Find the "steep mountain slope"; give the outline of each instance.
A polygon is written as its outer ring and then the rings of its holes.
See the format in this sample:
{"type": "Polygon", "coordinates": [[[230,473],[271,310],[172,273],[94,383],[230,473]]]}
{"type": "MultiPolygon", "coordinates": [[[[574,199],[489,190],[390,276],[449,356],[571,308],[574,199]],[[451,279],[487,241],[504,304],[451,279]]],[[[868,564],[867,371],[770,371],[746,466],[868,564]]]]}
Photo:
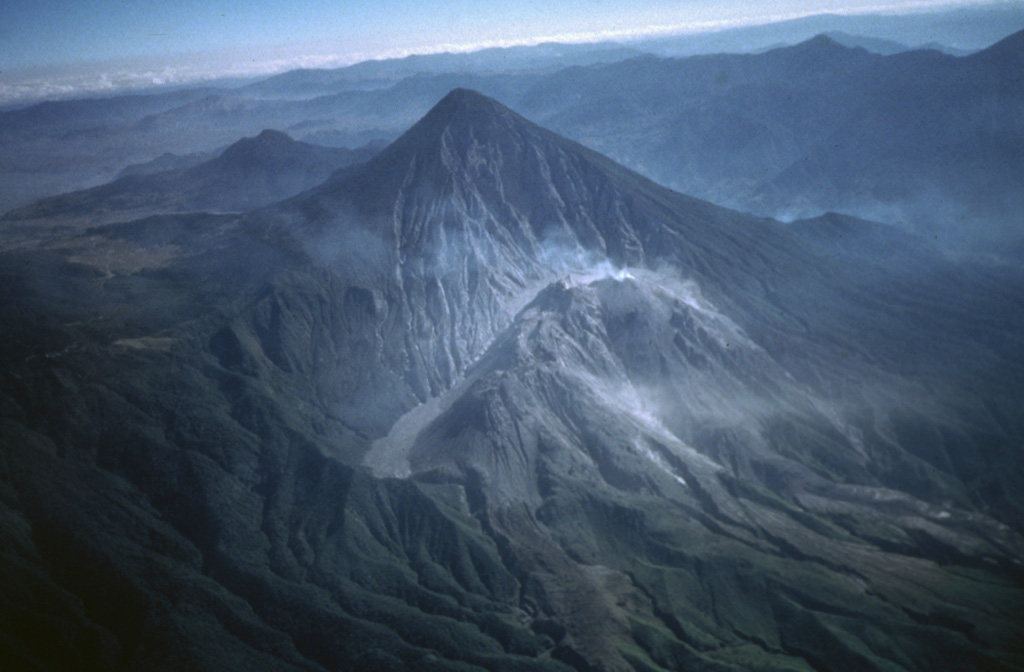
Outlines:
{"type": "Polygon", "coordinates": [[[373,154],[371,147],[355,150],[321,147],[295,141],[282,132],[267,130],[255,137],[243,139],[224,150],[219,156],[194,166],[126,176],[103,186],[50,198],[8,213],[4,218],[8,222],[31,220],[58,219],[65,222],[77,218],[85,218],[91,223],[131,220],[148,214],[202,211],[242,211],[271,204],[319,184],[337,169],[369,159],[373,154]]]}
{"type": "MultiPolygon", "coordinates": [[[[696,258],[700,249],[721,259],[737,254],[740,245],[728,236],[749,221],[743,217],[678,195],[656,190],[650,198],[642,192],[656,187],[595,154],[532,125],[488,98],[456,89],[409,132],[358,171],[348,173],[257,218],[261,226],[301,233],[299,243],[327,269],[373,296],[397,302],[357,327],[369,330],[354,340],[383,343],[377,354],[382,373],[389,370],[410,399],[423,400],[447,387],[531,295],[529,289],[574,265],[576,257],[605,256],[619,263],[640,263],[672,237],[685,234],[655,223],[679,206],[689,209],[688,227],[705,231],[689,253],[699,265],[708,261],[696,258]]],[[[339,389],[357,390],[336,378],[339,389]]]]}
{"type": "MultiPolygon", "coordinates": [[[[781,667],[799,657],[830,669],[880,669],[902,658],[912,667],[939,665],[959,636],[940,644],[921,624],[912,589],[895,588],[893,581],[935,590],[941,603],[964,605],[958,589],[933,573],[925,557],[979,566],[984,556],[1012,563],[1024,548],[1020,534],[945,499],[956,490],[933,476],[931,484],[947,493],[931,503],[880,485],[870,472],[891,448],[868,428],[792,388],[797,384],[738,329],[684,287],[638,271],[638,278],[626,274],[545,289],[469,372],[432,420],[404,446],[408,463],[397,469],[427,481],[473,483],[491,505],[491,524],[509,537],[517,561],[541,577],[565,553],[576,567],[541,582],[549,609],[571,628],[579,648],[594,662],[636,664],[624,643],[651,637],[662,642],[646,652],[667,670],[682,665],[781,667]],[[713,607],[699,616],[653,587],[685,591],[694,584],[713,607]],[[579,596],[610,591],[623,609],[603,607],[579,596]],[[850,608],[861,615],[850,621],[825,615],[850,608]],[[890,635],[864,634],[862,617],[890,635]],[[819,618],[817,636],[803,630],[819,618]],[[819,639],[826,631],[837,639],[829,645],[819,639]],[[523,499],[537,518],[522,513],[523,499]],[[660,617],[652,622],[643,613],[649,610],[660,617]],[[829,572],[811,578],[824,565],[829,572]]],[[[1002,618],[1014,619],[1012,601],[994,609],[969,607],[975,635],[992,644],[1012,637],[1002,618]]],[[[369,461],[380,473],[394,468],[395,436],[377,443],[369,461]]],[[[981,657],[964,667],[997,665],[981,657]]],[[[938,433],[952,429],[929,418],[938,433]]]]}
{"type": "Polygon", "coordinates": [[[577,670],[717,669],[864,670],[1013,669],[1022,663],[1020,436],[1024,280],[1015,270],[949,262],[913,236],[847,217],[830,216],[789,225],[736,213],[669,191],[471,91],[455,90],[382,153],[285,202],[247,215],[160,216],[116,225],[4,236],[0,264],[3,309],[0,490],[1,654],[18,668],[577,670]]]}

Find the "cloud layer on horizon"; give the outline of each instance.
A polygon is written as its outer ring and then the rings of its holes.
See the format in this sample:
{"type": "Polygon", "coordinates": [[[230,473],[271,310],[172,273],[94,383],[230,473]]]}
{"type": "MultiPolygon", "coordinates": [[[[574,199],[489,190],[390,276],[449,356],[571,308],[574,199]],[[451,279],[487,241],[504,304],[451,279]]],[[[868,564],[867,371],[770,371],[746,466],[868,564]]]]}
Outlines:
{"type": "MultiPolygon", "coordinates": [[[[120,62],[87,62],[66,66],[31,67],[0,72],[0,107],[19,106],[43,101],[107,95],[171,86],[201,85],[218,81],[263,77],[299,68],[337,68],[368,60],[400,58],[415,54],[462,53],[489,48],[504,48],[556,42],[574,44],[608,41],[628,42],[651,38],[702,33],[762,25],[817,15],[821,12],[793,12],[767,9],[761,12],[733,18],[621,27],[611,29],[543,34],[528,38],[484,39],[474,42],[442,42],[381,48],[371,53],[347,50],[337,45],[316,44],[226,49],[216,52],[183,54],[120,62]]],[[[853,8],[828,10],[831,14],[854,15],[940,11],[954,7],[980,6],[988,1],[953,3],[948,0],[911,0],[897,3],[862,4],[853,8]]]]}

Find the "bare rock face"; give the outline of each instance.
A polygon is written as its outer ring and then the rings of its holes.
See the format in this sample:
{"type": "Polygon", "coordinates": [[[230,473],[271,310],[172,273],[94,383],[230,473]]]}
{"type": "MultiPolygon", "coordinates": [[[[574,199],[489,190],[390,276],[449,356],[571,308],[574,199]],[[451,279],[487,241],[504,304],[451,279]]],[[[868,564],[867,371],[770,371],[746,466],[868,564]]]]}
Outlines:
{"type": "MultiPolygon", "coordinates": [[[[401,394],[423,402],[449,388],[521,308],[544,286],[568,272],[587,273],[596,265],[675,265],[684,275],[699,278],[729,274],[741,252],[740,235],[769,247],[793,242],[761,222],[662,189],[579,146],[544,131],[491,100],[473,92],[456,90],[399,140],[366,165],[338,176],[315,190],[254,218],[254,225],[281,232],[348,292],[374,296],[372,311],[346,310],[345,328],[360,330],[333,341],[379,343],[375,357],[382,375],[403,380],[401,394]]],[[[742,292],[756,280],[747,268],[729,282],[742,292]]],[[[343,396],[356,387],[339,381],[336,392],[341,406],[354,400],[343,396]]],[[[353,358],[346,352],[326,368],[345,367],[353,358]]],[[[322,292],[310,287],[309,301],[322,292]]]]}

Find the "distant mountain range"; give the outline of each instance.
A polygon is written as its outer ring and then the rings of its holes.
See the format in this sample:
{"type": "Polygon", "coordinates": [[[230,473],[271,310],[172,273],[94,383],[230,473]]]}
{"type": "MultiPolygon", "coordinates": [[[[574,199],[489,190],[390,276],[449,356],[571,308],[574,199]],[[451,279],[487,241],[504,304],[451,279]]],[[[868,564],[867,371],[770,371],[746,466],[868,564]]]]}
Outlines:
{"type": "Polygon", "coordinates": [[[1021,32],[963,58],[928,50],[902,51],[896,46],[835,33],[799,44],[758,53],[661,58],[601,46],[572,50],[565,57],[584,60],[562,70],[558,46],[522,53],[521,66],[497,72],[498,52],[469,57],[435,57],[368,64],[335,71],[298,71],[240,90],[190,91],[125,99],[55,103],[0,115],[0,134],[8,157],[0,203],[26,205],[44,193],[67,191],[67,185],[110,181],[127,165],[143,163],[168,152],[178,156],[209,151],[271,127],[316,144],[353,147],[393,139],[450,89],[468,85],[664,184],[723,205],[763,215],[792,219],[836,211],[891,223],[937,239],[950,250],[976,249],[1012,257],[1021,244],[1022,191],[1019,184],[1024,141],[1015,112],[1024,103],[1019,72],[1022,59],[1021,32]],[[894,54],[871,53],[862,46],[894,54]]]}
{"type": "MultiPolygon", "coordinates": [[[[670,190],[472,90],[454,89],[385,149],[293,196],[250,212],[166,214],[87,228],[0,228],[0,507],[0,657],[16,669],[517,670],[1014,670],[1024,665],[1024,496],[1022,490],[1024,279],[1019,268],[950,260],[928,240],[893,227],[835,214],[787,223],[731,210],[670,190]]],[[[755,62],[764,76],[788,71],[825,100],[793,98],[794,126],[812,129],[831,102],[825,86],[888,60],[822,40],[741,62],[635,60],[576,75],[649,87],[677,67],[698,67],[748,101],[755,62]]],[[[274,132],[240,142],[210,162],[171,173],[302,165],[315,151],[274,132]]],[[[977,73],[1016,54],[1012,42],[970,61],[977,73]]],[[[650,105],[667,111],[686,95],[683,83],[650,105]]],[[[623,98],[609,87],[588,109],[623,98]]],[[[909,61],[948,63],[940,54],[914,54],[909,61]]],[[[631,116],[613,105],[609,127],[631,116]]],[[[234,195],[239,181],[212,181],[234,195]]]]}
{"type": "Polygon", "coordinates": [[[753,53],[803,42],[817,35],[837,33],[849,37],[855,44],[836,39],[848,46],[861,46],[876,53],[889,54],[908,50],[933,49],[960,56],[982,49],[1024,26],[1024,8],[1013,2],[995,2],[897,14],[824,14],[807,16],[763,25],[728,27],[720,30],[676,35],[638,40],[632,46],[652,54],[675,57],[724,53],[753,53]]]}
{"type": "Polygon", "coordinates": [[[644,54],[641,50],[609,42],[589,44],[546,43],[538,45],[501,48],[489,48],[466,53],[447,53],[409,56],[397,59],[370,60],[345,67],[329,69],[299,69],[266,78],[245,87],[244,91],[258,95],[286,98],[317,97],[331,92],[348,90],[352,88],[369,89],[390,86],[400,79],[427,74],[550,72],[570,67],[620,61],[644,54]]]}
{"type": "Polygon", "coordinates": [[[1018,33],[972,56],[956,59],[933,51],[911,52],[886,57],[844,47],[824,36],[797,46],[755,55],[713,56],[674,60],[637,60],[554,76],[527,94],[523,107],[552,127],[688,193],[737,208],[775,216],[796,217],[836,210],[896,223],[945,240],[951,246],[979,243],[999,245],[1008,237],[1020,240],[1019,214],[1024,193],[1014,176],[1024,171],[1024,138],[1016,128],[1016,111],[1024,102],[1024,90],[1017,74],[1024,55],[1024,33],[1018,33]]]}

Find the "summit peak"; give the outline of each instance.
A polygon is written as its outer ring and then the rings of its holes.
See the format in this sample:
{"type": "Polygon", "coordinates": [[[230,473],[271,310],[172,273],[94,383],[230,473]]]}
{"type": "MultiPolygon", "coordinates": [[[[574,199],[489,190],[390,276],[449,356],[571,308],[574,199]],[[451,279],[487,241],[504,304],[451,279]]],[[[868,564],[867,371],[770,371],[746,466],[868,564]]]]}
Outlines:
{"type": "Polygon", "coordinates": [[[452,90],[433,107],[424,117],[423,121],[442,121],[446,123],[460,118],[474,121],[493,116],[503,117],[515,114],[499,102],[472,89],[457,88],[452,90]]]}
{"type": "Polygon", "coordinates": [[[786,62],[808,63],[817,66],[822,59],[829,61],[855,59],[861,59],[871,54],[868,50],[861,46],[854,46],[845,44],[834,34],[821,33],[815,36],[795,44],[775,48],[766,52],[770,57],[780,59],[786,62]]]}
{"type": "Polygon", "coordinates": [[[443,98],[439,101],[438,105],[448,105],[462,107],[467,106],[487,104],[496,104],[496,101],[475,90],[466,88],[459,87],[452,90],[443,98]]]}
{"type": "Polygon", "coordinates": [[[850,50],[845,46],[832,36],[822,33],[804,41],[782,49],[791,53],[809,53],[814,54],[840,52],[850,50]]]}
{"type": "Polygon", "coordinates": [[[413,156],[418,155],[438,157],[438,147],[452,143],[466,150],[471,144],[484,138],[499,142],[525,134],[539,136],[546,133],[499,102],[476,91],[463,88],[457,88],[452,90],[438,102],[411,128],[377,156],[372,163],[379,174],[373,179],[386,179],[397,174],[395,165],[407,165],[413,156]]]}
{"type": "Polygon", "coordinates": [[[226,148],[219,158],[226,161],[235,160],[246,161],[258,158],[269,159],[287,152],[293,152],[302,147],[303,143],[298,142],[282,131],[267,129],[255,136],[243,138],[226,148]]]}
{"type": "Polygon", "coordinates": [[[291,137],[282,131],[274,129],[264,129],[253,139],[264,142],[289,142],[294,140],[291,137]]]}

